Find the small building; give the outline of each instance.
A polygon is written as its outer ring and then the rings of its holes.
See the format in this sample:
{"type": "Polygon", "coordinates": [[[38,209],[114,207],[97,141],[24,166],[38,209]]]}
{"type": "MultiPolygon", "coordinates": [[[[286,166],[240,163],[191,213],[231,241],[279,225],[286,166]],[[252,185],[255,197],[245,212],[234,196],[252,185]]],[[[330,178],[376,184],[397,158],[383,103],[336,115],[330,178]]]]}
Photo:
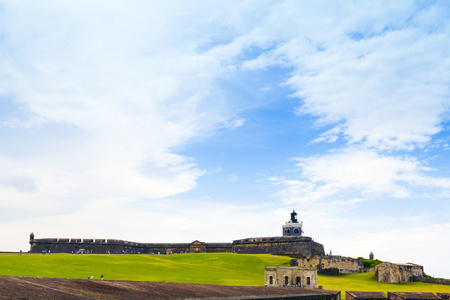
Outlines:
{"type": "Polygon", "coordinates": [[[441,298],[434,294],[430,292],[388,292],[388,299],[393,300],[442,300],[441,298]]]}
{"type": "Polygon", "coordinates": [[[346,291],[345,294],[346,295],[345,299],[348,300],[387,300],[386,295],[382,292],[376,292],[356,291],[346,291]]]}
{"type": "Polygon", "coordinates": [[[402,283],[418,281],[424,277],[423,266],[411,263],[403,264],[398,264],[385,262],[376,266],[375,271],[375,275],[376,279],[380,282],[389,283],[402,283]]]}
{"type": "Polygon", "coordinates": [[[191,253],[206,253],[206,243],[196,240],[189,245],[189,249],[191,253]]]}
{"type": "Polygon", "coordinates": [[[296,286],[306,288],[317,288],[317,269],[315,268],[294,267],[290,266],[265,266],[265,286],[296,286]]]}

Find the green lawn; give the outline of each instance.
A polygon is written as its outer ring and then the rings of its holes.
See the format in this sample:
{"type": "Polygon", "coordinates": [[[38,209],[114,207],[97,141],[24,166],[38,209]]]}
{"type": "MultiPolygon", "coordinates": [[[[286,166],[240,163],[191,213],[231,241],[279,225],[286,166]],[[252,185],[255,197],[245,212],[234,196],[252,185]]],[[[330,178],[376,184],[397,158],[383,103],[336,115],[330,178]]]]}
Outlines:
{"type": "Polygon", "coordinates": [[[388,292],[443,292],[450,293],[450,286],[446,285],[430,284],[418,282],[398,284],[381,283],[376,280],[373,272],[369,273],[362,273],[340,276],[319,275],[318,277],[319,285],[323,285],[324,289],[333,290],[341,290],[341,297],[345,297],[345,291],[381,291],[386,293],[388,292]]]}
{"type": "Polygon", "coordinates": [[[17,276],[32,276],[70,278],[84,278],[89,275],[98,280],[102,274],[106,280],[157,281],[230,285],[256,286],[264,284],[264,265],[288,265],[291,259],[288,257],[268,255],[251,255],[218,253],[216,254],[191,254],[157,255],[84,255],[58,254],[47,255],[37,254],[0,254],[0,275],[17,276]]]}
{"type": "MultiPolygon", "coordinates": [[[[223,253],[159,255],[86,255],[54,254],[50,255],[32,254],[0,253],[0,275],[15,276],[28,276],[74,278],[83,278],[94,275],[94,279],[99,279],[102,273],[107,280],[158,281],[227,285],[260,286],[264,285],[264,265],[288,265],[291,258],[283,256],[263,255],[231,254],[223,253]]],[[[374,273],[362,273],[353,275],[337,276],[318,275],[318,282],[324,289],[346,291],[366,291],[441,292],[450,292],[450,286],[420,283],[390,284],[380,283],[375,280],[374,273]]]]}

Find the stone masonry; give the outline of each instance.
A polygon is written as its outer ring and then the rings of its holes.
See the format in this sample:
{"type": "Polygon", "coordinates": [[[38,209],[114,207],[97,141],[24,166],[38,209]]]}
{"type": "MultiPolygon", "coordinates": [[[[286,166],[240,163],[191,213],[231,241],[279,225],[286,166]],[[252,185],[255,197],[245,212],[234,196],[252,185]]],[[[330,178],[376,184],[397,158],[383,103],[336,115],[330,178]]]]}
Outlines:
{"type": "Polygon", "coordinates": [[[297,286],[305,288],[317,288],[317,269],[313,268],[296,267],[286,266],[265,266],[265,286],[297,286]]]}
{"type": "Polygon", "coordinates": [[[363,262],[357,259],[352,258],[348,257],[336,256],[330,256],[318,256],[307,258],[297,259],[293,259],[290,264],[292,266],[297,266],[307,268],[317,268],[319,274],[336,275],[344,275],[363,272],[364,268],[363,262]]]}
{"type": "Polygon", "coordinates": [[[419,265],[410,263],[404,264],[398,264],[386,262],[376,265],[375,273],[375,277],[379,282],[390,283],[404,283],[408,282],[419,281],[424,276],[423,267],[419,265]]]}

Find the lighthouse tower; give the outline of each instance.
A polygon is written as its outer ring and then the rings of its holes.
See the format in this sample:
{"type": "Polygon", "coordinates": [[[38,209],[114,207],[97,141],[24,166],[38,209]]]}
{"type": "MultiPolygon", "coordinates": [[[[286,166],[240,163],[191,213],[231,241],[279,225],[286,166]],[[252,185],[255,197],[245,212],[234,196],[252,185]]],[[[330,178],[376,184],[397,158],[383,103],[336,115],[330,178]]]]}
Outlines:
{"type": "Polygon", "coordinates": [[[297,219],[297,214],[294,209],[291,214],[291,218],[288,222],[287,220],[283,226],[282,225],[283,236],[301,236],[303,232],[302,233],[302,228],[303,222],[299,222],[297,219]]]}

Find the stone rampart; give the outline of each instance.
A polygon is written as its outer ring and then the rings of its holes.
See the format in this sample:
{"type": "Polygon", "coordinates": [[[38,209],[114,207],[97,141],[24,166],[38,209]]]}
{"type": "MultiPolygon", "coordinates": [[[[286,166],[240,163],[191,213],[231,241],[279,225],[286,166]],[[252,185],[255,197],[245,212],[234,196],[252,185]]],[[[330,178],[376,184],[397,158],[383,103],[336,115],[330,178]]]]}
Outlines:
{"type": "Polygon", "coordinates": [[[233,252],[236,253],[261,254],[268,253],[276,255],[290,255],[300,257],[309,257],[319,255],[324,255],[324,246],[311,240],[313,238],[302,236],[291,236],[289,237],[272,237],[250,238],[233,241],[233,252]]]}
{"type": "MultiPolygon", "coordinates": [[[[129,253],[133,254],[140,253],[161,254],[184,253],[192,252],[190,246],[191,248],[192,243],[139,243],[114,239],[87,239],[71,238],[73,239],[63,238],[58,239],[52,238],[46,238],[42,239],[36,239],[30,240],[31,247],[29,252],[34,253],[48,252],[55,253],[77,253],[82,251],[86,251],[90,253],[110,253],[114,254],[121,253],[129,253]]],[[[200,252],[231,252],[232,248],[232,243],[203,243],[199,242],[202,247],[200,252]]]]}
{"type": "Polygon", "coordinates": [[[59,252],[68,253],[84,251],[91,253],[140,253],[161,254],[184,253],[207,253],[226,252],[252,254],[263,254],[268,253],[278,255],[291,255],[295,257],[307,257],[324,254],[323,245],[315,242],[309,237],[299,236],[291,237],[274,237],[252,238],[236,240],[232,243],[205,243],[197,241],[190,243],[139,243],[128,241],[113,239],[98,239],[62,238],[58,239],[52,238],[30,240],[31,247],[29,251],[33,253],[48,252],[56,253],[59,252]]]}
{"type": "Polygon", "coordinates": [[[317,268],[319,274],[336,275],[343,275],[363,272],[364,268],[363,262],[357,259],[352,258],[348,257],[336,256],[330,256],[319,256],[307,258],[299,259],[293,259],[290,264],[293,266],[297,266],[301,267],[310,268],[312,267],[317,268]]]}

